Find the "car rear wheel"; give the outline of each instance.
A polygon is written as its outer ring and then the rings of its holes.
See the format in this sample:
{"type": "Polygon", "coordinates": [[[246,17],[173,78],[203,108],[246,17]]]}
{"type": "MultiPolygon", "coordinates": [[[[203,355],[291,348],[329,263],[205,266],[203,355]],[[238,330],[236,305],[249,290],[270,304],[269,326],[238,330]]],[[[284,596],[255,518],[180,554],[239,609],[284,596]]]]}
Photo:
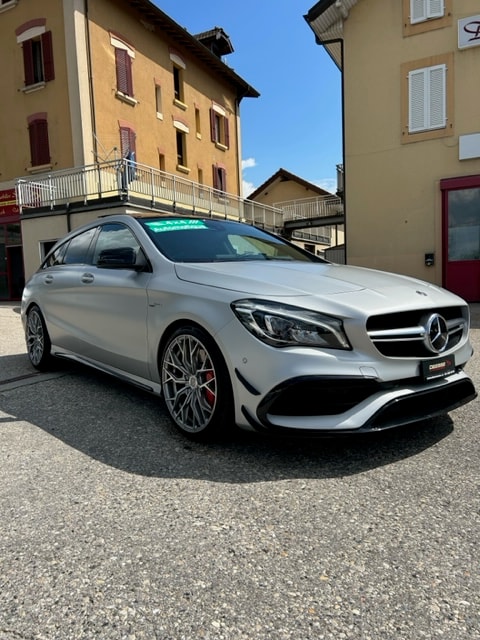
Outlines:
{"type": "Polygon", "coordinates": [[[170,336],[161,355],[161,381],[163,398],[172,421],[179,430],[191,438],[198,440],[218,436],[220,431],[224,431],[231,425],[233,409],[231,386],[227,369],[222,356],[213,340],[204,331],[192,326],[187,326],[178,329],[170,336]]]}
{"type": "Polygon", "coordinates": [[[28,355],[31,363],[37,370],[47,370],[51,364],[52,359],[51,354],[51,341],[42,315],[38,306],[32,306],[27,314],[26,327],[26,342],[28,355]]]}

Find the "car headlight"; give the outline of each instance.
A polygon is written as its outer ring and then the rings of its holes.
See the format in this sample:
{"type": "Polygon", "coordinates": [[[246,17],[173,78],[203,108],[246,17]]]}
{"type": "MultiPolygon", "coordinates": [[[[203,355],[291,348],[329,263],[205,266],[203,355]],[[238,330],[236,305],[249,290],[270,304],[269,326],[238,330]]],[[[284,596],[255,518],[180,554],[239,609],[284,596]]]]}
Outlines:
{"type": "Polygon", "coordinates": [[[248,330],[259,339],[268,344],[276,347],[297,346],[307,346],[324,348],[349,350],[351,347],[345,334],[341,320],[331,316],[297,307],[263,300],[245,299],[231,303],[231,307],[237,317],[248,330]]]}

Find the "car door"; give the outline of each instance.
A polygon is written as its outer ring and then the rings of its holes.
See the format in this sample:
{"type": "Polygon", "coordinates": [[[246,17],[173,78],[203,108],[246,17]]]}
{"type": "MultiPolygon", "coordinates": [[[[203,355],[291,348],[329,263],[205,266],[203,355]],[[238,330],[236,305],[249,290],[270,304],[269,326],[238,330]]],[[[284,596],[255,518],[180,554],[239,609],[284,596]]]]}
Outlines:
{"type": "Polygon", "coordinates": [[[79,331],[88,357],[100,363],[142,378],[149,378],[149,369],[147,345],[147,314],[148,310],[147,285],[151,275],[150,267],[139,268],[135,266],[135,262],[148,264],[143,250],[132,231],[125,224],[114,222],[107,222],[99,227],[92,253],[91,264],[85,266],[80,275],[78,292],[81,303],[77,307],[79,331]]]}

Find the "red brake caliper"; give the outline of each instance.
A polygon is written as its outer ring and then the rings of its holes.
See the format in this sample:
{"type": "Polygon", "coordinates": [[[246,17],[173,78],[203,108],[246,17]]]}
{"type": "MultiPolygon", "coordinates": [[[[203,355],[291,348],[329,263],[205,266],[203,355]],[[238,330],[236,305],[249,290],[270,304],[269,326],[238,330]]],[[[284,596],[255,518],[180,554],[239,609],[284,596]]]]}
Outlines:
{"type": "MultiPolygon", "coordinates": [[[[213,407],[215,400],[215,395],[206,385],[205,389],[205,393],[206,399],[209,405],[213,407]]],[[[210,380],[214,379],[214,375],[213,371],[208,371],[206,374],[206,378],[207,384],[210,380]]]]}

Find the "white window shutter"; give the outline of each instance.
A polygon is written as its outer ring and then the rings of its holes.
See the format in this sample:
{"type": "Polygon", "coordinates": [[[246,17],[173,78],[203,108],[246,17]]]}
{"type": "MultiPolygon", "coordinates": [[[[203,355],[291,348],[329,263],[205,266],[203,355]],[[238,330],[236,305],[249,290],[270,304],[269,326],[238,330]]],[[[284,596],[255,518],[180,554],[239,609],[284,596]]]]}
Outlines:
{"type": "Polygon", "coordinates": [[[438,18],[444,16],[444,0],[427,0],[427,18],[438,18]]]}
{"type": "Polygon", "coordinates": [[[410,22],[413,24],[435,18],[441,18],[444,14],[444,0],[410,0],[410,22]]]}
{"type": "Polygon", "coordinates": [[[410,0],[410,21],[412,24],[423,21],[427,19],[427,13],[426,0],[410,0]]]}
{"type": "Polygon", "coordinates": [[[429,129],[442,128],[446,126],[446,65],[440,65],[436,67],[432,67],[429,71],[429,129]]]}
{"type": "Polygon", "coordinates": [[[426,94],[425,90],[426,80],[426,69],[421,69],[409,72],[409,132],[411,133],[424,130],[426,125],[425,112],[425,104],[426,94]]]}
{"type": "Polygon", "coordinates": [[[411,71],[408,76],[409,94],[409,134],[427,130],[442,128],[446,127],[446,64],[411,71]]]}

